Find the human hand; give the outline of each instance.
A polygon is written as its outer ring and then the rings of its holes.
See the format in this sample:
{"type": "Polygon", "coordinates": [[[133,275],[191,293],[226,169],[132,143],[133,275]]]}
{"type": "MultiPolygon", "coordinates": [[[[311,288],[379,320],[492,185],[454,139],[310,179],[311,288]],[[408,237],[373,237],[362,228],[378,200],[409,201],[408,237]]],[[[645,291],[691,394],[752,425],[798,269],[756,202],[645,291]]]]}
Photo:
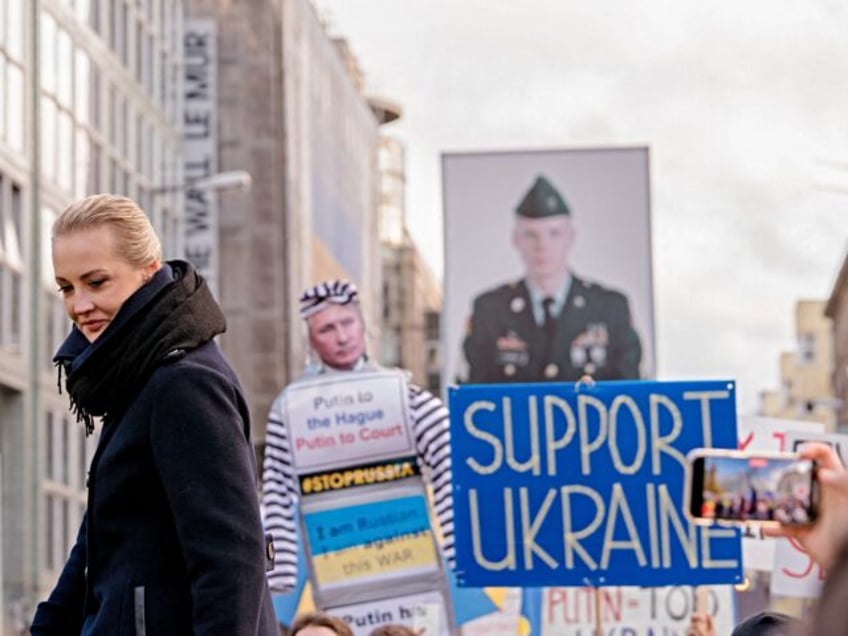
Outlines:
{"type": "Polygon", "coordinates": [[[686,636],[715,636],[715,630],[712,616],[707,612],[694,611],[691,616],[689,625],[686,632],[686,636]]]}
{"type": "Polygon", "coordinates": [[[818,463],[819,501],[819,510],[818,517],[812,525],[800,525],[782,524],[778,527],[764,529],[763,535],[775,537],[785,537],[795,539],[818,564],[825,568],[829,567],[848,536],[848,474],[835,450],[827,444],[813,442],[803,446],[799,454],[800,457],[814,460],[818,463]]]}

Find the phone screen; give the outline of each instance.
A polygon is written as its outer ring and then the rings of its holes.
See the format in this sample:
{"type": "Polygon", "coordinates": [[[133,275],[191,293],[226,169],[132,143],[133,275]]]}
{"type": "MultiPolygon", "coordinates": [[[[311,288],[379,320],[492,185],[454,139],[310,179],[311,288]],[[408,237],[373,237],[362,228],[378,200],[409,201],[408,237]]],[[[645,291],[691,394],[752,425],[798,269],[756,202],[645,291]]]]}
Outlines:
{"type": "Polygon", "coordinates": [[[793,457],[772,457],[734,453],[720,454],[697,456],[693,459],[691,480],[690,513],[695,519],[749,522],[777,522],[787,524],[808,524],[815,520],[817,499],[814,462],[793,457]]]}

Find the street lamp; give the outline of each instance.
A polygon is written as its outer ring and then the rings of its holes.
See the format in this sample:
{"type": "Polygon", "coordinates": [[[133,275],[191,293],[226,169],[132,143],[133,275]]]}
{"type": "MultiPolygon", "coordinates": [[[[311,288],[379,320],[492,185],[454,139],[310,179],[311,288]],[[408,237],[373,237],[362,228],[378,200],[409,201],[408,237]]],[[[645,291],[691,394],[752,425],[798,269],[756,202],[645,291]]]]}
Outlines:
{"type": "Polygon", "coordinates": [[[252,183],[251,175],[243,170],[233,170],[213,174],[187,178],[183,183],[152,187],[145,193],[152,200],[160,196],[173,196],[177,193],[184,193],[181,237],[175,237],[175,245],[184,258],[191,263],[206,280],[213,294],[217,295],[219,253],[218,206],[216,193],[226,190],[247,189],[252,183]]]}
{"type": "Polygon", "coordinates": [[[186,190],[228,190],[233,189],[240,190],[249,188],[252,183],[252,176],[245,170],[232,170],[196,178],[188,179],[183,183],[153,187],[148,190],[150,194],[157,195],[186,190]]]}

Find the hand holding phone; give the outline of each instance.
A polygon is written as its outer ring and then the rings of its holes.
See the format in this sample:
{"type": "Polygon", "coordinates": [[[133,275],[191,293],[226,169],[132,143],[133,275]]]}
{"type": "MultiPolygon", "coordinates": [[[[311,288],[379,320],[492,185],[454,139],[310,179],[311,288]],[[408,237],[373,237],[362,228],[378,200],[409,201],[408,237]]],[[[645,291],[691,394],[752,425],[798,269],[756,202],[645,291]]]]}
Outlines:
{"type": "Polygon", "coordinates": [[[799,542],[816,563],[827,569],[833,566],[837,554],[848,542],[848,474],[836,450],[828,444],[817,442],[808,442],[802,446],[799,453],[801,457],[815,461],[817,467],[818,511],[815,525],[791,525],[785,524],[764,527],[764,535],[772,537],[789,537],[799,542]]]}
{"type": "Polygon", "coordinates": [[[818,516],[819,495],[816,461],[786,453],[755,453],[722,449],[696,449],[688,454],[688,482],[686,490],[687,512],[694,523],[707,524],[718,522],[742,524],[785,525],[811,525],[818,516]]]}

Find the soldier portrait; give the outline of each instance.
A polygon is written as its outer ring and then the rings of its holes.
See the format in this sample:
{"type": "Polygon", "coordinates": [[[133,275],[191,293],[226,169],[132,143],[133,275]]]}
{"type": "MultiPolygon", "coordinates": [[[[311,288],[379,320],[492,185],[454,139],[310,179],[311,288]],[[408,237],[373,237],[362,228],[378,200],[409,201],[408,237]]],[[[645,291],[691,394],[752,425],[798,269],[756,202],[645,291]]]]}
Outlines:
{"type": "MultiPolygon", "coordinates": [[[[636,324],[629,294],[614,275],[601,277],[575,264],[575,254],[582,238],[577,219],[593,211],[576,206],[561,179],[553,176],[556,171],[539,168],[518,187],[517,182],[511,204],[502,206],[503,230],[515,265],[512,272],[477,285],[466,298],[464,325],[453,345],[458,354],[451,381],[466,383],[499,383],[577,381],[586,374],[597,380],[630,380],[649,377],[653,367],[645,365],[647,356],[652,364],[652,344],[646,347],[644,334],[653,335],[649,327],[636,324]]],[[[623,258],[622,270],[641,265],[615,249],[604,255],[612,261],[623,258]]],[[[616,224],[608,224],[598,233],[620,231],[616,224]]],[[[620,225],[627,226],[629,220],[623,217],[620,225]]],[[[467,251],[473,252],[477,246],[469,244],[467,251]]],[[[456,287],[446,282],[447,291],[456,287]]],[[[447,267],[446,279],[453,274],[447,267]]]]}

